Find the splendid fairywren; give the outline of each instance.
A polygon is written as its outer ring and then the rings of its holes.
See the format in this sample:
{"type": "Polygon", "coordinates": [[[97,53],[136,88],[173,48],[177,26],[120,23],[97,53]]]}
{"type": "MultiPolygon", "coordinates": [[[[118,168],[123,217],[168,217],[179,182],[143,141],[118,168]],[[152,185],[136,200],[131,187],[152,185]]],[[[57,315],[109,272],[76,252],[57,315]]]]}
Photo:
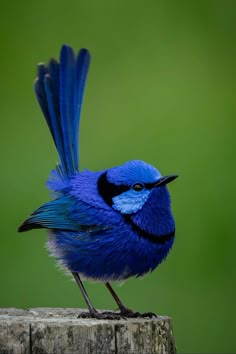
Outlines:
{"type": "Polygon", "coordinates": [[[45,228],[49,230],[48,246],[50,251],[63,266],[70,270],[78,284],[88,306],[89,312],[80,314],[84,317],[109,318],[147,316],[153,316],[152,312],[141,314],[126,308],[112,288],[109,281],[124,280],[133,276],[137,277],[155,269],[166,257],[174,242],[175,224],[172,214],[170,196],[166,185],[177,177],[176,175],[162,176],[156,168],[145,162],[138,160],[129,161],[120,166],[97,172],[85,171],[79,172],[79,162],[78,145],[80,114],[84,90],[90,59],[89,50],[81,49],[76,57],[69,46],[64,45],[61,50],[59,63],[53,59],[47,65],[39,64],[37,78],[35,82],[35,92],[40,106],[47,123],[59,155],[60,161],[50,175],[47,185],[56,198],[45,204],[32,213],[28,218],[19,228],[20,232],[38,228],[45,228]],[[81,281],[81,277],[89,279],[94,279],[104,282],[119,307],[120,312],[96,312],[81,281]]]}

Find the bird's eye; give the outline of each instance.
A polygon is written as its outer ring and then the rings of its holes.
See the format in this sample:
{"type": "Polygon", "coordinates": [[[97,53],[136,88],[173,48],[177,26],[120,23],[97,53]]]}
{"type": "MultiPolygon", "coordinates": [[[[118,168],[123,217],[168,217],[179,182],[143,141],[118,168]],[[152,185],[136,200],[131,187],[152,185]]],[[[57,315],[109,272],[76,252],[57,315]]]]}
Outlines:
{"type": "Polygon", "coordinates": [[[143,190],[144,189],[144,185],[141,183],[137,183],[133,185],[132,188],[134,191],[139,192],[143,190]]]}

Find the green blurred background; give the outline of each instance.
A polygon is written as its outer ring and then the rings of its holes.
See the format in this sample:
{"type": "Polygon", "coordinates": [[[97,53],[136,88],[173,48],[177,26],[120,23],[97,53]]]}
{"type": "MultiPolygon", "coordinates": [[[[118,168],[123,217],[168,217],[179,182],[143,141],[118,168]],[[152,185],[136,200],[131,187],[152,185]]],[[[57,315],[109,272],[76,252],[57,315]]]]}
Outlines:
{"type": "MultiPolygon", "coordinates": [[[[76,50],[85,46],[92,52],[92,63],[87,85],[82,114],[81,135],[81,167],[95,170],[109,167],[131,159],[142,159],[157,166],[163,173],[178,173],[181,177],[170,186],[177,227],[176,243],[166,262],[155,271],[141,280],[132,279],[116,290],[127,305],[141,311],[153,311],[173,318],[178,353],[236,353],[235,332],[236,267],[235,192],[235,140],[236,32],[236,1],[196,1],[113,1],[45,0],[37,1],[1,2],[0,25],[0,101],[0,124],[1,188],[0,307],[31,307],[42,306],[85,307],[77,286],[56,267],[54,259],[50,258],[45,248],[46,232],[38,230],[22,235],[17,234],[16,229],[29,213],[50,198],[44,185],[50,169],[55,166],[57,155],[32,90],[36,64],[58,54],[62,43],[71,44],[76,50]]],[[[104,285],[85,283],[87,289],[97,308],[115,308],[114,304],[104,285]]]]}

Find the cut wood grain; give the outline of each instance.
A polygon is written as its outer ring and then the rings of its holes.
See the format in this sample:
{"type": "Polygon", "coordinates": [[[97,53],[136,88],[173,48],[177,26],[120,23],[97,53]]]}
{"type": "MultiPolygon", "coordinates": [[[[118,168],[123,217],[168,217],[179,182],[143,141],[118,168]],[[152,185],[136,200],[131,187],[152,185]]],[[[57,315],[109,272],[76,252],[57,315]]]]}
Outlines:
{"type": "Polygon", "coordinates": [[[77,318],[80,313],[85,310],[69,308],[38,308],[26,310],[11,308],[0,309],[0,354],[15,353],[33,354],[37,353],[58,354],[127,354],[131,353],[140,354],[175,354],[176,352],[171,319],[165,316],[161,316],[151,319],[142,318],[136,319],[106,320],[84,319],[77,318]]]}

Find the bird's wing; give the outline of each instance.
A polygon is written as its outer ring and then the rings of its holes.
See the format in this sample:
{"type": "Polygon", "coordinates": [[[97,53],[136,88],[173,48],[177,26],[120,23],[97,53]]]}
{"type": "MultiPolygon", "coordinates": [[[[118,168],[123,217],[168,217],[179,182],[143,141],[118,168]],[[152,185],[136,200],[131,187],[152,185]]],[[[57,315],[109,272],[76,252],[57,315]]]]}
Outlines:
{"type": "Polygon", "coordinates": [[[27,231],[31,229],[42,228],[64,230],[80,232],[88,232],[91,234],[95,233],[96,234],[102,231],[112,228],[112,220],[111,215],[88,204],[77,200],[70,196],[66,196],[51,201],[45,204],[32,213],[29,217],[19,228],[19,232],[27,231]]]}

